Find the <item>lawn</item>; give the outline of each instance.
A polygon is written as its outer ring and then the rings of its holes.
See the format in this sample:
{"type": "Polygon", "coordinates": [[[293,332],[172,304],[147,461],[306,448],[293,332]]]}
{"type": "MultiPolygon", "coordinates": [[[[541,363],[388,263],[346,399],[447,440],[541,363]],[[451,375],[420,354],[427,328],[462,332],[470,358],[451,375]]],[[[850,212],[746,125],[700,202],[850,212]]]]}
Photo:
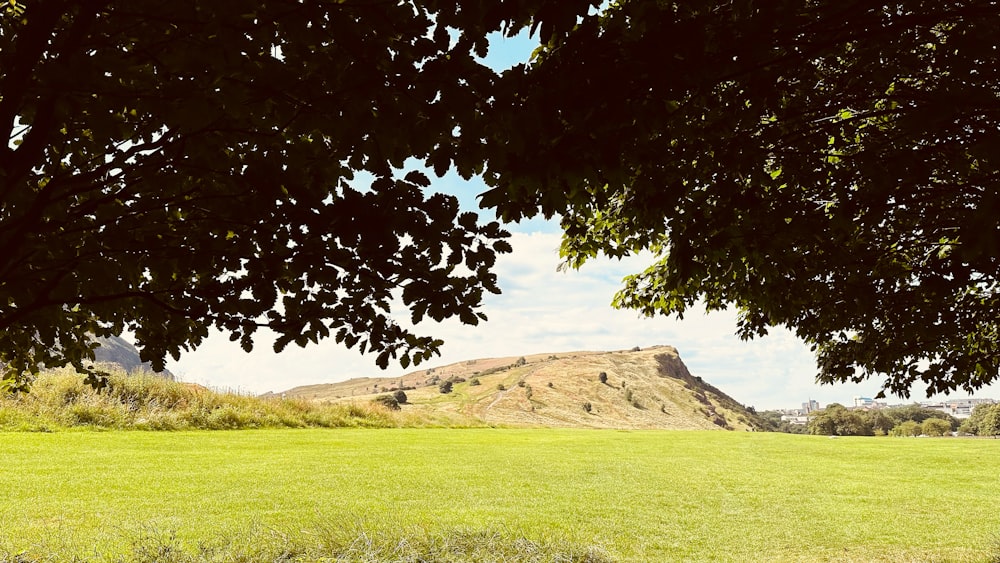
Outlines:
{"type": "Polygon", "coordinates": [[[1000,553],[1000,474],[996,470],[1000,441],[960,439],[840,438],[751,433],[518,429],[311,429],[214,432],[81,432],[0,434],[0,560],[47,561],[181,560],[166,557],[181,552],[195,560],[240,560],[232,553],[247,553],[266,544],[278,545],[286,560],[318,560],[305,546],[339,540],[394,544],[494,537],[508,543],[524,537],[552,561],[551,553],[596,553],[614,561],[986,561],[1000,553]]]}

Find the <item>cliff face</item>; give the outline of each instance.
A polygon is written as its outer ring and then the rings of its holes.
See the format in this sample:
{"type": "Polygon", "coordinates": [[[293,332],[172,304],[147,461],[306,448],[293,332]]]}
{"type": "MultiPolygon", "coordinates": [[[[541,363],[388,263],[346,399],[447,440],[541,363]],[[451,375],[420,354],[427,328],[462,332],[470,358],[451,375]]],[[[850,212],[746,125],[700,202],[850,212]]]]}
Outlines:
{"type": "Polygon", "coordinates": [[[137,349],[129,342],[119,337],[110,337],[106,338],[96,338],[100,345],[95,351],[95,359],[97,363],[115,364],[127,372],[145,371],[172,380],[174,376],[167,370],[160,372],[154,372],[150,364],[141,360],[137,349]]]}

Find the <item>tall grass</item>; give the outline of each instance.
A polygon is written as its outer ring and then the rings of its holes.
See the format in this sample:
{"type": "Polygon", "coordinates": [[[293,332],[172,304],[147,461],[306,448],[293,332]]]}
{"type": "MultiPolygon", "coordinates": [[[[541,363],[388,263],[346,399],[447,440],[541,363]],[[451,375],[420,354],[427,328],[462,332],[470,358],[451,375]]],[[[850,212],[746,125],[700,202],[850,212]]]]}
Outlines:
{"type": "Polygon", "coordinates": [[[165,430],[209,429],[214,430],[263,428],[350,427],[379,428],[422,425],[405,413],[394,412],[375,404],[319,404],[297,399],[265,399],[229,392],[216,392],[200,386],[172,381],[152,375],[113,373],[105,389],[97,391],[84,383],[79,375],[69,370],[45,372],[35,381],[29,392],[0,396],[0,431],[55,431],[75,428],[106,429],[165,430]]]}
{"type": "MultiPolygon", "coordinates": [[[[173,532],[147,528],[124,540],[121,552],[113,554],[74,555],[73,562],[80,563],[111,561],[121,563],[310,563],[318,562],[475,563],[497,562],[512,563],[609,563],[613,561],[601,548],[580,546],[557,540],[534,541],[510,532],[459,528],[434,531],[419,529],[372,530],[334,524],[328,526],[289,533],[265,527],[251,526],[227,537],[201,542],[195,547],[182,543],[173,532]]],[[[56,552],[49,555],[8,551],[0,542],[0,563],[62,563],[67,555],[56,552]]]]}

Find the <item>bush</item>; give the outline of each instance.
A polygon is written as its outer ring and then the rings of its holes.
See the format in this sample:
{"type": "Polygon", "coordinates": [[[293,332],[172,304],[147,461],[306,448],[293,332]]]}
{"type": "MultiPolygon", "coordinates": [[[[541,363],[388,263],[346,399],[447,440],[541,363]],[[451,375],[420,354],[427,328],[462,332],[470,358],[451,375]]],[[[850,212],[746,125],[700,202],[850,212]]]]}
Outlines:
{"type": "Polygon", "coordinates": [[[453,383],[450,381],[444,381],[440,383],[439,388],[440,393],[444,394],[448,394],[452,392],[453,388],[453,383]]]}
{"type": "Polygon", "coordinates": [[[379,395],[372,401],[375,403],[383,406],[391,410],[400,410],[399,402],[394,395],[379,395]]]}
{"type": "Polygon", "coordinates": [[[922,432],[921,424],[911,420],[906,420],[892,429],[889,435],[896,436],[919,436],[922,432]]]}
{"type": "Polygon", "coordinates": [[[554,388],[554,384],[552,382],[548,382],[547,385],[547,387],[552,388],[554,388]]]}
{"type": "Polygon", "coordinates": [[[526,359],[525,357],[521,357],[513,364],[517,367],[526,365],[526,359]]]}
{"type": "Polygon", "coordinates": [[[603,384],[607,384],[608,377],[607,373],[603,371],[599,373],[598,378],[599,382],[603,384]]]}
{"type": "Polygon", "coordinates": [[[517,386],[522,387],[524,387],[526,384],[524,380],[522,379],[517,382],[517,386]]]}
{"type": "Polygon", "coordinates": [[[471,386],[477,386],[481,385],[480,379],[476,378],[472,378],[469,382],[470,387],[471,386]]]}
{"type": "Polygon", "coordinates": [[[938,418],[928,418],[921,423],[923,433],[932,436],[943,436],[951,431],[951,425],[949,421],[938,418]]]}
{"type": "Polygon", "coordinates": [[[506,388],[504,384],[502,383],[498,383],[496,387],[498,389],[496,390],[502,391],[506,390],[506,388]]]}
{"type": "Polygon", "coordinates": [[[637,352],[641,351],[641,347],[640,346],[636,346],[631,349],[632,352],[637,352]]]}
{"type": "Polygon", "coordinates": [[[400,390],[395,391],[392,396],[394,397],[398,405],[397,406],[402,404],[406,404],[408,400],[406,393],[402,389],[398,389],[400,390]]]}
{"type": "Polygon", "coordinates": [[[584,402],[582,406],[583,410],[588,413],[591,413],[592,409],[592,404],[589,402],[584,402]]]}

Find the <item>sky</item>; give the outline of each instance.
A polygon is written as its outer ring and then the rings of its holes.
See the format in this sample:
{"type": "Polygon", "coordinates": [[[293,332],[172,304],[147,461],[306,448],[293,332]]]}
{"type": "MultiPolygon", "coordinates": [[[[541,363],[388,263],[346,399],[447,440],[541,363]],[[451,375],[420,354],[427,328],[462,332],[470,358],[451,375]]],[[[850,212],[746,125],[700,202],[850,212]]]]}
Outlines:
{"type": "MultiPolygon", "coordinates": [[[[784,329],[774,329],[768,336],[745,342],[736,337],[736,313],[732,310],[707,314],[702,310],[692,310],[681,320],[665,317],[643,318],[637,312],[612,309],[610,303],[624,276],[643,270],[651,260],[650,256],[631,257],[622,261],[602,259],[587,263],[581,270],[558,272],[560,233],[557,222],[536,220],[505,226],[512,234],[513,253],[499,257],[496,268],[502,295],[487,294],[482,310],[490,319],[474,328],[454,321],[420,323],[416,333],[444,339],[443,355],[420,365],[420,369],[480,358],[577,351],[608,351],[659,345],[673,345],[690,371],[746,405],[763,409],[796,408],[811,398],[823,405],[833,402],[851,404],[854,396],[875,397],[881,382],[821,386],[815,383],[815,361],[807,346],[784,329]]],[[[392,365],[384,372],[375,365],[374,356],[363,356],[329,340],[302,349],[291,345],[280,354],[273,353],[269,338],[259,336],[255,350],[248,354],[222,334],[214,334],[199,348],[166,365],[179,379],[216,388],[251,393],[278,392],[302,385],[337,382],[356,377],[394,377],[410,371],[392,365]]],[[[494,38],[486,63],[498,69],[526,60],[534,45],[528,37],[522,36],[511,39],[494,38]]],[[[474,196],[486,189],[480,180],[464,181],[451,173],[432,182],[431,190],[457,195],[465,210],[479,211],[474,196]]],[[[1000,387],[983,389],[977,396],[1000,398],[1000,387]]],[[[923,391],[917,388],[909,401],[925,399],[923,391]]],[[[398,317],[402,324],[410,315],[401,309],[398,317]]],[[[492,219],[487,212],[482,214],[484,220],[492,219]]],[[[908,401],[890,398],[889,403],[908,401]]]]}

